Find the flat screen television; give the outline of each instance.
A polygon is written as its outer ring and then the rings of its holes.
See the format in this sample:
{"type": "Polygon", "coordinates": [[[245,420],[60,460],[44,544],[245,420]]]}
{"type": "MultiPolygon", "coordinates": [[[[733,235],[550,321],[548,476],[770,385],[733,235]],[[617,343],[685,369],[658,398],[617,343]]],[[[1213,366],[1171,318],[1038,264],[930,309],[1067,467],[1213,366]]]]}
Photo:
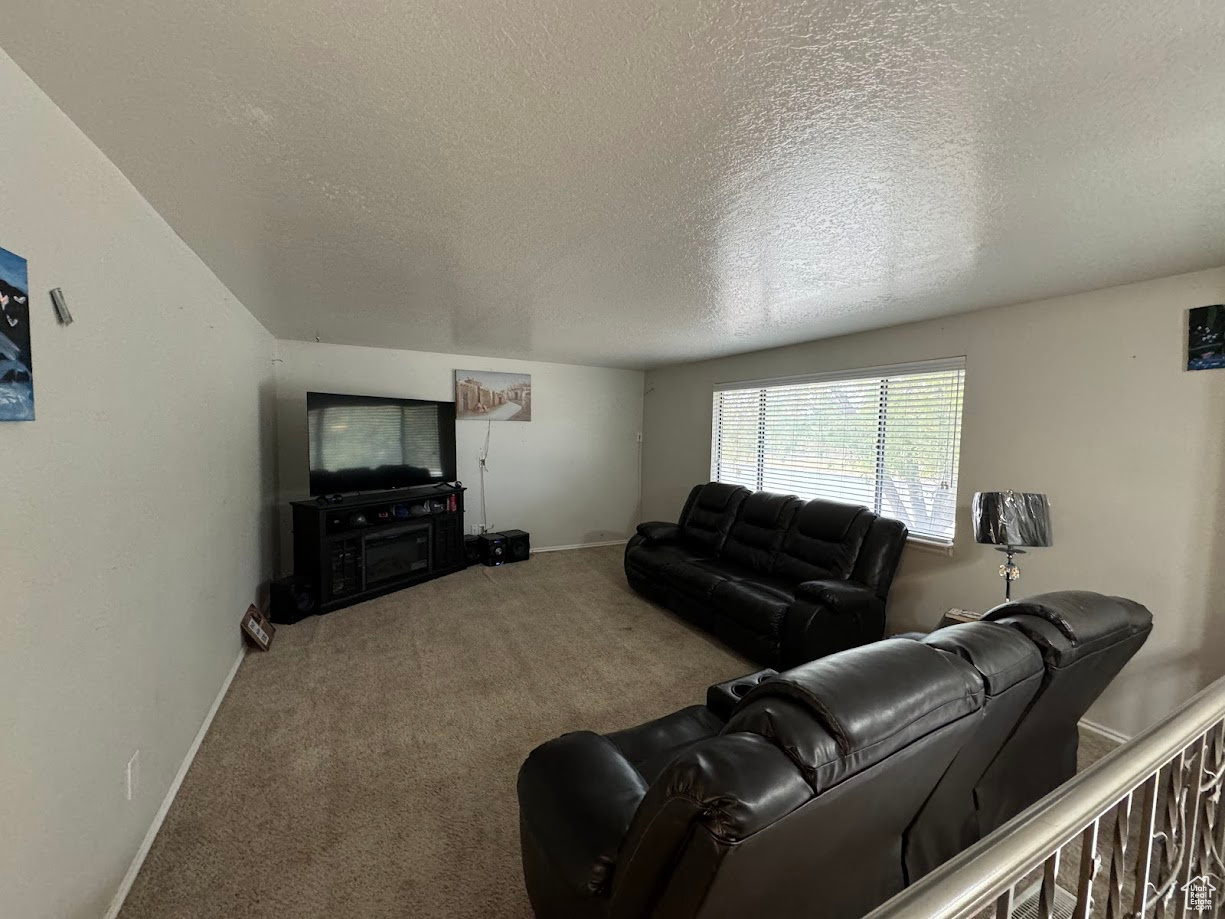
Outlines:
{"type": "Polygon", "coordinates": [[[307,398],[310,491],[312,495],[387,490],[440,483],[456,480],[455,423],[455,403],[309,392],[307,398]]]}

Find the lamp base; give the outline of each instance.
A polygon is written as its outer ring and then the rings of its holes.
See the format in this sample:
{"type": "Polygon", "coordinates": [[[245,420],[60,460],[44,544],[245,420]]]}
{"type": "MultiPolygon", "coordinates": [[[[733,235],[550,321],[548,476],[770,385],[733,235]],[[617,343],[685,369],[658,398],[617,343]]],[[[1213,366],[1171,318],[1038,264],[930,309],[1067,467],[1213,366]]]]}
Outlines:
{"type": "Polygon", "coordinates": [[[998,546],[995,551],[1005,552],[1007,556],[1006,563],[1001,565],[999,569],[1001,577],[1005,578],[1005,599],[1008,603],[1011,598],[1011,583],[1020,578],[1020,570],[1013,560],[1015,555],[1027,554],[1024,549],[1011,546],[998,546]]]}

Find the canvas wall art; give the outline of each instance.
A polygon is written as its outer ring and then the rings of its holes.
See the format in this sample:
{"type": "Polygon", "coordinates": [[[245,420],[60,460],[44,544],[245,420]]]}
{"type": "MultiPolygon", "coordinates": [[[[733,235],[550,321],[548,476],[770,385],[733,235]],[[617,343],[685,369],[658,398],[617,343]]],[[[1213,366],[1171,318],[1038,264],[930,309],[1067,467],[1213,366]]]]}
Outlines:
{"type": "Polygon", "coordinates": [[[456,420],[486,420],[531,421],[531,376],[527,374],[455,370],[456,420]]]}
{"type": "Polygon", "coordinates": [[[1189,312],[1187,370],[1221,369],[1225,367],[1225,304],[1218,304],[1191,309],[1189,312]]]}
{"type": "Polygon", "coordinates": [[[28,421],[34,419],[34,401],[27,263],[25,259],[0,247],[0,421],[28,421]]]}

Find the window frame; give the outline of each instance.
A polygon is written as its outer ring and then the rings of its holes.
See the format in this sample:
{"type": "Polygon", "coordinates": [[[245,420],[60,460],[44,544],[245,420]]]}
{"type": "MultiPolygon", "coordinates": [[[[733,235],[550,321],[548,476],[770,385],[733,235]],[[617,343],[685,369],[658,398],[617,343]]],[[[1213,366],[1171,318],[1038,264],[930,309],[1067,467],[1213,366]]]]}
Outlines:
{"type": "MultiPolygon", "coordinates": [[[[960,455],[964,417],[967,362],[964,354],[937,359],[770,378],[717,382],[712,386],[712,413],[710,467],[712,480],[717,480],[720,434],[719,394],[725,392],[843,381],[879,379],[881,384],[881,413],[875,452],[877,470],[873,511],[881,514],[883,482],[882,472],[887,440],[887,378],[929,373],[961,372],[960,409],[956,424],[956,444],[952,458],[955,473],[953,491],[953,534],[948,539],[924,534],[909,533],[907,543],[916,547],[941,554],[951,554],[956,536],[956,513],[957,495],[960,484],[960,455]]],[[[764,450],[757,450],[758,482],[763,482],[764,450]]],[[[843,500],[833,496],[817,496],[827,500],[843,500]]],[[[765,401],[763,397],[762,403],[763,421],[765,401]]]]}

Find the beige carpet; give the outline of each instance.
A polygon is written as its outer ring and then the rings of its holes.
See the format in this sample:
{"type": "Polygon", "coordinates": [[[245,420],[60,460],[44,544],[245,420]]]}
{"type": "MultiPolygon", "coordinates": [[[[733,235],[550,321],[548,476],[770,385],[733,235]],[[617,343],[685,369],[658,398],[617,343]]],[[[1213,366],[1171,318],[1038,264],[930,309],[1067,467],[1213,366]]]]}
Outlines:
{"type": "Polygon", "coordinates": [[[364,919],[368,917],[530,919],[520,873],[515,776],[531,748],[570,729],[619,729],[703,700],[707,685],[757,668],[639,597],[626,586],[619,547],[538,554],[527,562],[494,569],[474,568],[336,613],[278,629],[272,651],[247,655],[125,904],[120,919],[364,919]]]}
{"type": "MultiPolygon", "coordinates": [[[[570,729],[616,730],[703,700],[708,685],[758,668],[638,596],[626,586],[619,547],[540,554],[527,562],[497,569],[475,568],[352,608],[279,629],[271,652],[250,654],[244,660],[124,906],[119,919],[366,919],[373,916],[436,919],[531,919],[520,875],[515,776],[531,748],[570,729]]],[[[1086,746],[1087,760],[1103,750],[1086,746]]]]}

